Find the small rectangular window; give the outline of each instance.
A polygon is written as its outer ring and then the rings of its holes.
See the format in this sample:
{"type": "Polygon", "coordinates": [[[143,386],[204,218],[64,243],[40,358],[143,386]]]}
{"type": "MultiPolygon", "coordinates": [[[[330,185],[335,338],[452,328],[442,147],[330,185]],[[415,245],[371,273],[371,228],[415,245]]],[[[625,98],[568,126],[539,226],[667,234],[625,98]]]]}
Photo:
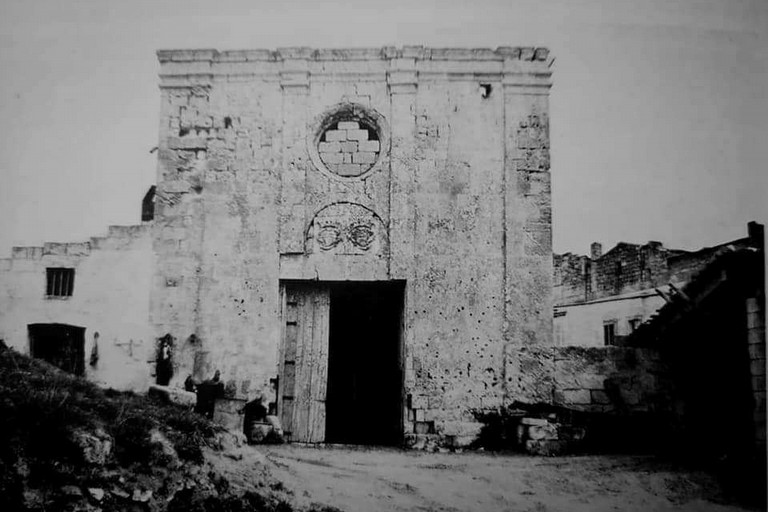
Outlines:
{"type": "Polygon", "coordinates": [[[616,321],[604,323],[604,343],[606,346],[615,345],[616,343],[616,321]]]}
{"type": "Polygon", "coordinates": [[[630,332],[634,332],[639,326],[642,322],[642,318],[638,317],[634,318],[632,318],[628,320],[629,328],[630,332]]]}
{"type": "Polygon", "coordinates": [[[46,268],[46,296],[51,297],[68,297],[72,296],[74,284],[74,268],[46,268]]]}

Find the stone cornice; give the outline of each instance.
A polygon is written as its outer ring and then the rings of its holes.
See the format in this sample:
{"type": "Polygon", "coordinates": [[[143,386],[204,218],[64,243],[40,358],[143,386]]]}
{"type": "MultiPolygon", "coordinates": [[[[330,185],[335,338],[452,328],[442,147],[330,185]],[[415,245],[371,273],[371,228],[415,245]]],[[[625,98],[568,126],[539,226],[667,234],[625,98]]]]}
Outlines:
{"type": "Polygon", "coordinates": [[[305,47],[220,51],[213,49],[159,50],[157,54],[160,64],[161,87],[178,87],[200,85],[222,78],[251,76],[278,80],[286,87],[308,87],[314,76],[325,80],[336,75],[354,76],[361,80],[380,80],[385,73],[389,86],[399,90],[411,90],[418,83],[420,76],[427,80],[471,80],[483,77],[501,80],[505,87],[548,88],[550,83],[552,59],[547,48],[522,47],[476,48],[431,48],[419,46],[404,47],[316,49],[305,47]]]}
{"type": "Polygon", "coordinates": [[[432,48],[420,46],[405,46],[404,47],[315,49],[304,47],[279,48],[275,50],[261,49],[243,50],[190,49],[168,50],[157,50],[159,63],[174,62],[222,62],[279,61],[291,59],[303,59],[313,61],[389,60],[396,59],[433,60],[487,60],[494,61],[513,60],[551,63],[548,49],[539,47],[499,47],[495,50],[487,48],[432,48]]]}

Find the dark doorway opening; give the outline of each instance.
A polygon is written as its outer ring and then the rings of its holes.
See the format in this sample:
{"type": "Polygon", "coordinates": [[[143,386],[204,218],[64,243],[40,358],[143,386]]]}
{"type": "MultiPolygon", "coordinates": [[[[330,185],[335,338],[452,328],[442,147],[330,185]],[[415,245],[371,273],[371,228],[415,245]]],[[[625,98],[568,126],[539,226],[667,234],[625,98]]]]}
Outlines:
{"type": "Polygon", "coordinates": [[[402,282],[337,283],[331,287],[330,302],[328,378],[326,413],[326,442],[351,444],[388,445],[398,444],[402,439],[402,396],[403,384],[402,361],[402,314],[404,287],[402,282]]]}
{"type": "Polygon", "coordinates": [[[30,344],[30,352],[32,357],[44,360],[63,370],[76,375],[83,376],[85,368],[85,328],[63,324],[29,324],[28,329],[30,344]]]}

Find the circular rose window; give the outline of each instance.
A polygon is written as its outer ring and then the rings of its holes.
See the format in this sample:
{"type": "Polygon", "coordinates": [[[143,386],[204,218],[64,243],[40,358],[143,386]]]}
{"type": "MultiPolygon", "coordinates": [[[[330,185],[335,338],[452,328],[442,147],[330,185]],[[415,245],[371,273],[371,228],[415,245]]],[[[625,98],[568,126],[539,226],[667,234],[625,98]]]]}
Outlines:
{"type": "Polygon", "coordinates": [[[340,176],[351,177],[359,176],[369,170],[378,160],[381,148],[379,137],[376,129],[364,120],[350,117],[333,122],[321,135],[318,144],[318,150],[319,158],[329,171],[340,176]]]}

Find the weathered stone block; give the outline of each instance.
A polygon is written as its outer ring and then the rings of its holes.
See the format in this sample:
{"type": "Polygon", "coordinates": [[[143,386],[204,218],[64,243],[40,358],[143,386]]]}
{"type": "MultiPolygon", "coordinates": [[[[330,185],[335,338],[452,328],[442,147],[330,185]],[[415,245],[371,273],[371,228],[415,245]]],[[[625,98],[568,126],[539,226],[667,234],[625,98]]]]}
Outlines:
{"type": "Polygon", "coordinates": [[[409,403],[410,401],[409,407],[413,409],[426,409],[428,406],[428,399],[426,395],[418,394],[409,395],[409,403]]]}
{"type": "Polygon", "coordinates": [[[344,163],[345,158],[343,157],[348,156],[342,153],[326,153],[321,156],[323,162],[326,164],[339,164],[344,163]]]}
{"type": "Polygon", "coordinates": [[[352,154],[352,159],[353,163],[366,164],[373,164],[376,160],[376,154],[368,152],[357,152],[352,154]]]}
{"type": "Polygon", "coordinates": [[[477,436],[482,428],[481,424],[476,422],[460,421],[446,421],[442,423],[440,431],[443,435],[452,436],[472,437],[473,436],[477,436]]]}
{"type": "Polygon", "coordinates": [[[431,431],[432,424],[430,422],[422,421],[416,421],[414,424],[414,433],[421,435],[433,433],[431,431]]]}
{"type": "Polygon", "coordinates": [[[585,389],[567,389],[562,391],[562,398],[566,404],[591,404],[591,395],[589,390],[585,389]]]}
{"type": "Polygon", "coordinates": [[[44,252],[44,247],[24,246],[26,247],[12,247],[11,259],[39,259],[43,256],[44,252]]]}
{"type": "Polygon", "coordinates": [[[167,140],[168,147],[172,149],[189,150],[205,149],[207,146],[207,137],[187,136],[184,137],[168,137],[167,140]]]}
{"type": "Polygon", "coordinates": [[[325,132],[325,142],[342,141],[347,141],[347,130],[329,130],[325,132]]]}
{"type": "Polygon", "coordinates": [[[763,318],[762,313],[760,311],[747,313],[747,326],[749,329],[758,328],[763,326],[763,318]]]}
{"type": "Polygon", "coordinates": [[[531,425],[527,427],[527,434],[528,439],[534,440],[557,439],[557,428],[553,425],[548,423],[544,425],[531,425]]]}
{"type": "Polygon", "coordinates": [[[766,354],[765,351],[765,345],[761,343],[749,343],[748,348],[749,356],[751,360],[761,359],[765,359],[766,354]]]}
{"type": "Polygon", "coordinates": [[[530,426],[543,426],[548,424],[547,419],[526,417],[521,419],[520,424],[530,426]]]}
{"type": "Polygon", "coordinates": [[[765,351],[764,349],[766,340],[765,335],[765,330],[762,326],[757,328],[749,329],[747,334],[748,338],[748,343],[752,345],[759,345],[763,347],[763,354],[765,351]]]}
{"type": "Polygon", "coordinates": [[[343,176],[357,176],[361,173],[361,169],[360,164],[350,164],[344,163],[346,164],[340,164],[336,167],[337,173],[343,176]]]}
{"type": "Polygon", "coordinates": [[[358,151],[358,147],[356,142],[342,142],[341,144],[340,142],[341,151],[347,153],[354,153],[358,151]]]}
{"type": "Polygon", "coordinates": [[[335,153],[341,151],[341,146],[339,142],[319,142],[318,148],[320,153],[335,153]]]}
{"type": "Polygon", "coordinates": [[[359,130],[359,123],[357,122],[347,121],[343,121],[338,123],[337,128],[339,130],[359,130]]]}
{"type": "Polygon", "coordinates": [[[60,255],[62,256],[66,254],[66,244],[62,243],[58,243],[46,242],[43,248],[43,255],[60,255]]]}
{"type": "Polygon", "coordinates": [[[373,141],[359,141],[359,151],[368,152],[373,152],[375,153],[380,151],[380,142],[375,140],[373,141]]]}
{"type": "Polygon", "coordinates": [[[364,141],[368,140],[368,130],[348,130],[346,136],[347,140],[354,141],[364,141]]]}
{"type": "Polygon", "coordinates": [[[591,391],[590,389],[591,401],[594,404],[598,404],[603,405],[610,404],[610,400],[608,396],[605,391],[601,390],[592,389],[591,391]]]}

